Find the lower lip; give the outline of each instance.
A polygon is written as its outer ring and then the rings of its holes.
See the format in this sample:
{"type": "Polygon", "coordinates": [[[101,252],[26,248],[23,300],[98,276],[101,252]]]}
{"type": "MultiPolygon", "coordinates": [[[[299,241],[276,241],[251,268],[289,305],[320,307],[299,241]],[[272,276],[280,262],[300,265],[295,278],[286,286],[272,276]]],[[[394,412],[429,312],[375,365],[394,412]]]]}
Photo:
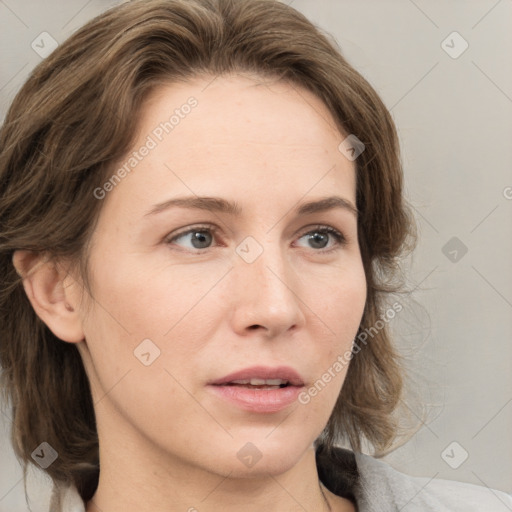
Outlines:
{"type": "Polygon", "coordinates": [[[240,408],[247,411],[261,413],[270,413],[277,412],[287,407],[297,400],[297,398],[304,386],[288,386],[276,389],[253,389],[232,385],[209,385],[208,388],[218,396],[234,404],[240,408]]]}

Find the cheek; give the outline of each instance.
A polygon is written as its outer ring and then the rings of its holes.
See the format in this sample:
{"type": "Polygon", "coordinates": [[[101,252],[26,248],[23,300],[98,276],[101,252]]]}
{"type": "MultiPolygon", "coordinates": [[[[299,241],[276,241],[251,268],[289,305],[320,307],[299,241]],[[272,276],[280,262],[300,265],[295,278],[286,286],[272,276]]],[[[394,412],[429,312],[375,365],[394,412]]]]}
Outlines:
{"type": "MultiPolygon", "coordinates": [[[[123,370],[140,366],[135,353],[144,340],[150,339],[155,345],[145,342],[150,351],[158,355],[158,366],[175,369],[178,361],[191,362],[208,339],[215,339],[215,331],[219,329],[237,305],[229,294],[235,289],[242,294],[228,273],[232,266],[229,261],[189,265],[173,265],[164,257],[152,258],[148,255],[112,252],[105,249],[94,263],[95,312],[86,330],[86,339],[91,341],[91,354],[119,369],[112,378],[119,378],[123,370]]],[[[361,261],[355,257],[348,257],[339,267],[298,265],[295,275],[300,276],[294,286],[298,296],[297,307],[302,308],[306,317],[304,328],[307,333],[306,338],[315,340],[317,361],[321,361],[321,368],[327,368],[350,347],[359,326],[366,299],[366,282],[361,261]]]]}
{"type": "Polygon", "coordinates": [[[353,265],[342,267],[328,279],[326,275],[315,281],[323,286],[313,287],[310,281],[304,282],[303,290],[307,290],[310,307],[307,318],[309,335],[314,342],[314,350],[311,355],[315,362],[315,380],[305,389],[299,402],[305,407],[306,414],[311,418],[324,418],[329,416],[335,404],[344,382],[352,356],[352,346],[360,325],[366,302],[366,279],[363,266],[356,260],[353,265]]]}
{"type": "Polygon", "coordinates": [[[137,254],[133,258],[119,253],[109,255],[106,250],[95,263],[94,282],[93,312],[84,328],[89,347],[97,372],[101,372],[108,381],[102,382],[105,387],[121,377],[125,371],[132,369],[140,370],[141,363],[153,361],[152,366],[171,369],[178,367],[184,371],[206,339],[205,332],[213,331],[218,322],[220,303],[215,297],[216,285],[229,268],[225,265],[207,268],[200,265],[174,266],[160,260],[153,264],[150,257],[137,254]]]}
{"type": "Polygon", "coordinates": [[[319,308],[320,321],[328,327],[329,335],[323,338],[319,336],[317,339],[322,349],[320,350],[322,363],[320,366],[318,378],[321,382],[315,387],[324,394],[329,407],[333,407],[344,381],[352,356],[352,347],[360,325],[366,302],[366,280],[363,267],[354,266],[352,271],[344,273],[344,278],[340,279],[335,286],[331,285],[320,298],[323,308],[319,308]]]}
{"type": "Polygon", "coordinates": [[[103,257],[97,257],[94,276],[95,286],[95,294],[94,301],[108,313],[120,329],[134,337],[162,336],[197,303],[212,279],[209,279],[207,274],[198,272],[192,273],[169,263],[162,258],[152,258],[150,254],[134,254],[118,252],[109,254],[106,249],[103,257]]]}
{"type": "MultiPolygon", "coordinates": [[[[227,272],[232,268],[229,262],[191,265],[173,265],[160,258],[154,264],[148,256],[137,255],[132,258],[117,253],[109,258],[104,252],[94,276],[96,293],[94,299],[97,314],[89,327],[96,340],[109,339],[109,348],[102,346],[103,356],[107,355],[105,351],[112,350],[116,360],[121,361],[125,352],[126,363],[132,363],[133,352],[144,339],[151,339],[161,350],[173,339],[173,351],[185,357],[199,348],[205,339],[205,333],[214,331],[236,305],[230,297],[230,290],[237,289],[227,272]]],[[[318,267],[312,271],[311,265],[296,269],[300,279],[294,285],[298,300],[297,307],[302,308],[306,317],[305,331],[312,330],[311,335],[322,348],[319,354],[324,364],[336,357],[350,345],[357,332],[364,308],[366,297],[366,282],[362,263],[356,258],[351,258],[337,268],[318,267]]]]}
{"type": "MultiPolygon", "coordinates": [[[[207,289],[211,288],[210,280],[197,281],[192,287],[191,281],[172,268],[159,270],[127,258],[115,264],[104,259],[94,275],[94,287],[93,308],[84,328],[90,357],[89,376],[100,414],[104,421],[108,417],[128,420],[132,425],[142,425],[158,437],[158,429],[172,426],[173,432],[187,431],[183,417],[204,422],[204,412],[189,395],[186,384],[196,372],[194,355],[201,340],[200,334],[201,326],[195,315],[197,305],[207,289]],[[176,417],[172,410],[180,410],[184,414],[176,417]]],[[[210,308],[214,305],[208,301],[210,308]]]]}
{"type": "Polygon", "coordinates": [[[362,265],[356,264],[348,268],[346,268],[331,280],[327,288],[325,288],[321,294],[318,294],[320,317],[331,329],[336,335],[340,342],[356,335],[364,310],[366,301],[367,287],[366,279],[362,265]]]}

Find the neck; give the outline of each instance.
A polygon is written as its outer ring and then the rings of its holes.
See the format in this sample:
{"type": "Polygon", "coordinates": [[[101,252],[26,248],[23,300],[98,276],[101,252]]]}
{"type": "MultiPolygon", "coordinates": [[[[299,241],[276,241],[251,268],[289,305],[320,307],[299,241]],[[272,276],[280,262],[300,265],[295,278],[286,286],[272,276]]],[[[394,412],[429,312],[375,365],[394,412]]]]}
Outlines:
{"type": "Polygon", "coordinates": [[[235,478],[210,471],[199,461],[186,461],[164,451],[123,423],[122,418],[118,418],[117,431],[110,425],[104,427],[98,417],[98,432],[100,440],[100,454],[101,468],[98,487],[93,497],[86,505],[86,512],[122,512],[135,509],[139,512],[231,512],[243,510],[247,512],[276,512],[280,511],[299,512],[306,510],[318,512],[353,511],[353,506],[349,501],[333,494],[321,485],[318,476],[313,445],[308,448],[294,466],[283,473],[277,474],[271,470],[235,478]],[[116,436],[106,436],[110,432],[116,432],[116,436]]]}
{"type": "Polygon", "coordinates": [[[131,455],[130,460],[113,456],[116,449],[121,453],[123,448],[110,446],[108,456],[104,453],[100,454],[101,468],[99,483],[96,493],[88,504],[87,512],[113,512],[129,510],[160,512],[186,511],[191,512],[227,512],[243,510],[249,512],[262,511],[275,512],[285,510],[292,512],[308,510],[322,512],[332,512],[327,492],[323,490],[315,472],[311,471],[311,478],[299,478],[314,461],[314,453],[312,449],[308,450],[297,466],[284,474],[278,475],[267,474],[254,478],[231,478],[227,475],[214,474],[206,471],[189,467],[176,461],[169,462],[169,468],[164,468],[161,460],[154,464],[148,465],[148,459],[140,461],[133,449],[123,451],[131,455]]]}

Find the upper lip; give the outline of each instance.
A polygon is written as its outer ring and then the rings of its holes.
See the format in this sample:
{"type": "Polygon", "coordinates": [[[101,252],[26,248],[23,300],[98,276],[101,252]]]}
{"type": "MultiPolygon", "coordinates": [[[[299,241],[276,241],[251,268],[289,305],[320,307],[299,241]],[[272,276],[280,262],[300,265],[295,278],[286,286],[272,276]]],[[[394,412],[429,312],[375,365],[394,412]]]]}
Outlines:
{"type": "Polygon", "coordinates": [[[236,380],[256,378],[267,379],[280,379],[288,381],[290,385],[297,386],[304,386],[304,381],[298,372],[292,368],[287,366],[272,367],[260,366],[253,366],[229,374],[214,381],[208,383],[212,385],[222,385],[236,380]]]}

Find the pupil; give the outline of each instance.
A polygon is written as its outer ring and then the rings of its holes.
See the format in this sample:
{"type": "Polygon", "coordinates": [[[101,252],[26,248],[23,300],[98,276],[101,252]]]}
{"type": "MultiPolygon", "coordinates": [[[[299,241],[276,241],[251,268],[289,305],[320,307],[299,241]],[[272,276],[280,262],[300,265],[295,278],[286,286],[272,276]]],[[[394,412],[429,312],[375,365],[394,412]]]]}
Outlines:
{"type": "Polygon", "coordinates": [[[204,248],[208,246],[208,236],[206,232],[201,231],[193,232],[192,243],[195,248],[204,248]],[[206,245],[201,245],[197,246],[195,242],[199,242],[199,244],[204,244],[205,240],[206,238],[206,245]]]}
{"type": "Polygon", "coordinates": [[[319,243],[319,239],[322,239],[323,237],[323,244],[320,240],[320,249],[321,248],[325,247],[326,243],[326,234],[316,232],[310,236],[310,240],[315,244],[319,243]]]}

